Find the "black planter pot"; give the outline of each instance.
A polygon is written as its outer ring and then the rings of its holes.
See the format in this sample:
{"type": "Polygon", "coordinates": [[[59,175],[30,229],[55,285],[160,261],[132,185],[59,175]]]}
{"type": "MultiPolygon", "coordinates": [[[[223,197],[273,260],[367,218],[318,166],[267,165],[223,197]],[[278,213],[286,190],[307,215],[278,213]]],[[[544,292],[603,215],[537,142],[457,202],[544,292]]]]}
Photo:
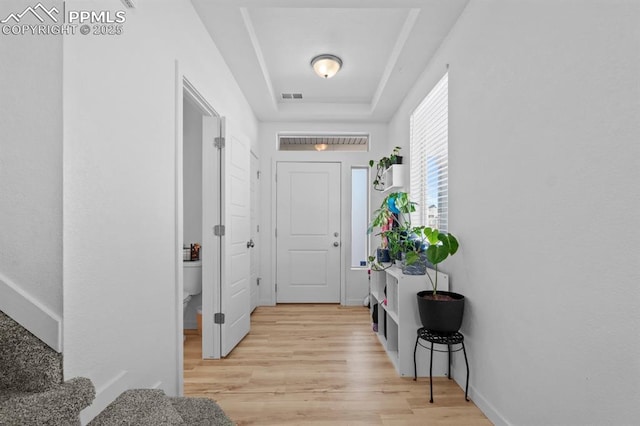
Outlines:
{"type": "Polygon", "coordinates": [[[392,163],[393,164],[403,164],[403,156],[396,156],[392,163]]]}
{"type": "Polygon", "coordinates": [[[431,290],[423,291],[417,293],[417,298],[420,317],[423,326],[428,330],[443,333],[454,333],[458,331],[462,323],[464,308],[464,296],[457,293],[445,291],[437,291],[437,295],[445,295],[449,296],[454,300],[447,300],[429,299],[422,297],[433,293],[431,290]]]}
{"type": "Polygon", "coordinates": [[[378,248],[376,252],[377,261],[381,263],[386,262],[391,262],[390,254],[388,249],[378,248]]]}

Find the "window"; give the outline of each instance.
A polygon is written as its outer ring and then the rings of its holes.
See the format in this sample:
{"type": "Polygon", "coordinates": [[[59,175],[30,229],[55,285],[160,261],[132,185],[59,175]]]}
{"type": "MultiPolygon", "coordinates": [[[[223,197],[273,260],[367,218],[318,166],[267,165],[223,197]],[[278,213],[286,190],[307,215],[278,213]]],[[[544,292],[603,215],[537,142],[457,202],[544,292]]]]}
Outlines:
{"type": "Polygon", "coordinates": [[[448,74],[445,74],[442,78],[414,111],[410,118],[410,189],[411,199],[418,203],[416,212],[411,215],[412,223],[436,228],[444,232],[448,232],[448,74]]]}
{"type": "Polygon", "coordinates": [[[296,133],[282,132],[278,134],[278,150],[283,151],[356,151],[364,152],[368,151],[369,139],[369,135],[364,133],[323,134],[313,133],[296,133]]]}
{"type": "Polygon", "coordinates": [[[368,214],[367,210],[368,204],[368,168],[355,167],[351,169],[351,268],[367,267],[368,249],[367,251],[368,241],[367,229],[368,223],[368,214]]]}

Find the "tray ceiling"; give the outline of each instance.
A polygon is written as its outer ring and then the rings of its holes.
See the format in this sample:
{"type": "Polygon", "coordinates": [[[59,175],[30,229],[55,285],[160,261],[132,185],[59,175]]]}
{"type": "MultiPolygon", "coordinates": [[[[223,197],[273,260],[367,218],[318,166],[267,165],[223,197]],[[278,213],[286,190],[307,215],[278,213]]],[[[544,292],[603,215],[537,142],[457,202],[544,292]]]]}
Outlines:
{"type": "Polygon", "coordinates": [[[220,0],[191,0],[195,8],[257,116],[261,121],[295,121],[340,120],[385,121],[389,120],[410,88],[424,69],[456,21],[468,0],[369,0],[318,1],[314,0],[258,0],[242,1],[220,0]],[[314,74],[309,62],[314,56],[327,53],[337,55],[343,60],[343,67],[335,77],[323,80],[314,74]],[[302,95],[294,97],[282,96],[293,93],[302,95]]]}

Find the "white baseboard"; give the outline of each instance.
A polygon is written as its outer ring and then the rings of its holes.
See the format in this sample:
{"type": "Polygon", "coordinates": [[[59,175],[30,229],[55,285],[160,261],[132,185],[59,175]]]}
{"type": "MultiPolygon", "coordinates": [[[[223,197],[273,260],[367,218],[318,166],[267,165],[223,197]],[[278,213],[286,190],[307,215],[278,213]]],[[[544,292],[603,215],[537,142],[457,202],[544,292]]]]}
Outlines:
{"type": "MultiPolygon", "coordinates": [[[[469,388],[469,397],[476,405],[494,425],[499,426],[511,426],[511,424],[496,410],[494,406],[485,399],[480,392],[478,392],[474,386],[470,385],[469,388]]],[[[457,383],[462,386],[461,387],[464,391],[464,384],[457,383]]]]}
{"type": "MultiPolygon", "coordinates": [[[[512,426],[481,393],[477,389],[473,384],[473,370],[474,366],[471,366],[471,378],[469,386],[468,395],[469,397],[495,426],[512,426]]],[[[463,356],[461,352],[457,352],[453,357],[452,374],[456,382],[464,392],[466,377],[466,368],[463,356]]],[[[468,351],[470,346],[473,347],[473,340],[467,335],[465,335],[465,341],[467,344],[467,349],[468,351]]]]}
{"type": "Polygon", "coordinates": [[[80,412],[80,418],[82,425],[86,425],[92,420],[101,412],[123,392],[129,388],[128,375],[128,371],[124,370],[99,386],[96,385],[96,396],[92,404],[80,412]]]}
{"type": "MultiPolygon", "coordinates": [[[[363,306],[364,297],[364,295],[362,299],[348,299],[346,302],[345,306],[363,306]]],[[[258,307],[263,306],[276,306],[276,303],[274,303],[270,300],[259,300],[258,307]]],[[[187,328],[186,325],[185,328],[187,328]]]]}
{"type": "Polygon", "coordinates": [[[62,351],[62,321],[61,317],[53,312],[42,304],[32,296],[6,277],[0,274],[0,309],[26,329],[60,354],[62,351]]]}

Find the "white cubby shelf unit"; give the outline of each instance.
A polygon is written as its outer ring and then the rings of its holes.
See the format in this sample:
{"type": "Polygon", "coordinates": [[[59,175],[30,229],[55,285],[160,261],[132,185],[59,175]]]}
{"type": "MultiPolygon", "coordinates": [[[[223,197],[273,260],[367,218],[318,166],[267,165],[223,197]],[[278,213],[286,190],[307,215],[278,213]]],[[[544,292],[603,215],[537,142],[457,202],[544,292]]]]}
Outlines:
{"type": "MultiPolygon", "coordinates": [[[[407,377],[413,377],[414,373],[413,357],[417,331],[422,325],[420,319],[417,302],[417,292],[432,288],[426,275],[404,275],[399,267],[393,266],[383,271],[371,271],[370,304],[373,316],[373,306],[378,303],[378,330],[377,335],[389,358],[400,376],[407,377]]],[[[417,355],[417,369],[418,377],[429,377],[429,350],[418,346],[417,355]]],[[[434,351],[433,376],[447,376],[447,354],[434,351]]],[[[438,271],[438,290],[449,290],[449,276],[438,271]]],[[[427,268],[427,273],[435,279],[435,270],[427,268]]],[[[446,350],[446,346],[436,345],[433,349],[446,350]]],[[[421,343],[428,345],[425,341],[421,343]]]]}

